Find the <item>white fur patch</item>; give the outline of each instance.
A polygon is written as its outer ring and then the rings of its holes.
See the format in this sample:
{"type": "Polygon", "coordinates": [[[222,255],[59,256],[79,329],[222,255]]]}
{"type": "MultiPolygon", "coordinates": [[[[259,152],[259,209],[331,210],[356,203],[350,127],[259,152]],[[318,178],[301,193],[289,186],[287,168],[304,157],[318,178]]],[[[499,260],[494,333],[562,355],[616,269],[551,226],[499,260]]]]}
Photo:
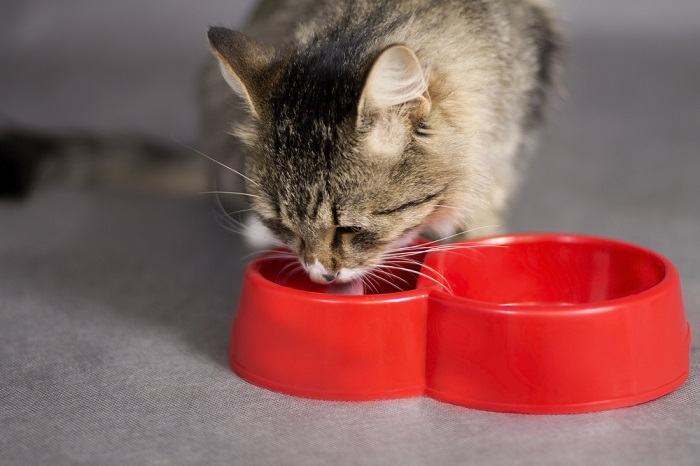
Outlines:
{"type": "Polygon", "coordinates": [[[368,269],[362,268],[341,268],[339,272],[338,279],[336,279],[340,282],[349,282],[354,281],[360,278],[368,269]]]}
{"type": "Polygon", "coordinates": [[[279,243],[270,230],[261,222],[257,216],[253,215],[249,215],[246,219],[245,224],[245,231],[244,235],[249,246],[256,249],[269,248],[279,243]]]}
{"type": "Polygon", "coordinates": [[[327,269],[323,266],[317,258],[315,261],[307,267],[305,267],[308,274],[312,281],[317,283],[326,284],[327,282],[323,277],[324,274],[328,274],[327,269]]]}

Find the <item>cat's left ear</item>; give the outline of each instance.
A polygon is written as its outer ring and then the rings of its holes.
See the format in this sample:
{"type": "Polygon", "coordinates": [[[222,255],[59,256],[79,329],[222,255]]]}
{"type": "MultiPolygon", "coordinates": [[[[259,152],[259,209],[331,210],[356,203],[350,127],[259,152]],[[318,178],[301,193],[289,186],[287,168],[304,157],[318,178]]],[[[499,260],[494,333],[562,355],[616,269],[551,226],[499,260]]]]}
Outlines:
{"type": "Polygon", "coordinates": [[[428,88],[428,80],[424,69],[415,53],[408,47],[404,45],[393,45],[382,51],[375,60],[371,67],[366,79],[359,103],[359,115],[378,114],[395,109],[400,108],[403,114],[408,116],[415,121],[426,116],[430,112],[431,104],[428,88]]]}
{"type": "Polygon", "coordinates": [[[247,104],[253,116],[258,117],[261,111],[262,104],[269,93],[273,76],[272,66],[275,60],[276,52],[273,47],[257,42],[241,32],[235,31],[222,27],[211,27],[208,32],[208,37],[211,48],[218,59],[222,73],[226,81],[238,95],[242,97],[247,104]]]}

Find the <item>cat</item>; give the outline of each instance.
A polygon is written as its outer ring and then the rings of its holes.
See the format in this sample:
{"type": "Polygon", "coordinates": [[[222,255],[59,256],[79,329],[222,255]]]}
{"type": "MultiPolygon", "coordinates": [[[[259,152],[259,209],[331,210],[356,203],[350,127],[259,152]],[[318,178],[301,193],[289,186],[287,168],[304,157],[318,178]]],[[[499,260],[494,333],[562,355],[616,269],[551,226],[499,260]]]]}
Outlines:
{"type": "MultiPolygon", "coordinates": [[[[375,0],[340,2],[331,0],[281,3],[258,10],[245,34],[217,26],[209,29],[209,41],[224,79],[245,106],[244,114],[236,116],[235,134],[247,153],[245,186],[256,215],[271,234],[294,252],[313,281],[324,283],[355,281],[382,262],[389,251],[408,243],[425,230],[440,238],[464,231],[490,235],[503,225],[503,214],[519,180],[519,167],[541,123],[547,94],[552,85],[558,39],[550,13],[540,3],[526,0],[397,1],[375,0]]],[[[219,105],[223,100],[210,97],[209,101],[219,105]]]]}
{"type": "MultiPolygon", "coordinates": [[[[549,9],[537,0],[300,0],[263,0],[241,33],[219,26],[209,28],[208,37],[214,58],[204,71],[200,89],[202,116],[201,154],[215,159],[214,181],[225,211],[238,207],[245,198],[253,214],[245,229],[253,240],[267,237],[290,248],[313,281],[324,284],[353,282],[381,263],[390,252],[426,233],[438,238],[458,238],[496,233],[503,228],[504,214],[519,182],[521,169],[542,125],[547,98],[553,87],[559,52],[559,36],[549,9]]],[[[150,164],[150,175],[135,179],[108,163],[94,164],[93,180],[158,186],[163,189],[179,190],[202,183],[206,159],[184,163],[184,155],[150,164]],[[155,176],[169,162],[168,176],[155,176]]],[[[145,159],[153,148],[141,143],[130,145],[132,158],[145,159]]],[[[74,139],[63,138],[62,153],[81,152],[74,139]]],[[[93,153],[111,144],[94,139],[90,146],[93,153]]],[[[20,153],[15,137],[14,154],[20,153]]]]}

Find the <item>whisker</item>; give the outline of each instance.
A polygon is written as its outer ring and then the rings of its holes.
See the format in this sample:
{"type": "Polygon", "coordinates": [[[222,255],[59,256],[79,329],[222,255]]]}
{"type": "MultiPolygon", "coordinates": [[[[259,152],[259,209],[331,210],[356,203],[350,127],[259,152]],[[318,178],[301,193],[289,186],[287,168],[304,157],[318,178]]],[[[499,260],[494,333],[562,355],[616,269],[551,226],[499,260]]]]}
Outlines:
{"type": "Polygon", "coordinates": [[[442,279],[442,281],[446,284],[450,283],[449,282],[445,276],[434,268],[418,261],[417,261],[410,259],[400,259],[396,261],[402,263],[410,263],[420,265],[421,267],[430,271],[437,276],[442,279]]]}
{"type": "Polygon", "coordinates": [[[407,287],[410,286],[409,282],[396,274],[390,273],[385,270],[378,270],[377,273],[382,273],[389,276],[389,277],[397,279],[404,283],[407,287]]]}
{"type": "Polygon", "coordinates": [[[201,151],[193,147],[179,141],[173,139],[174,142],[186,148],[191,150],[201,156],[207,159],[240,176],[255,185],[259,187],[259,184],[247,176],[235,169],[208,155],[201,151]]]}
{"type": "Polygon", "coordinates": [[[225,212],[226,214],[226,215],[230,216],[247,212],[254,210],[253,208],[247,208],[249,209],[244,209],[233,211],[229,211],[225,212]]]}
{"type": "MultiPolygon", "coordinates": [[[[219,195],[216,195],[215,198],[217,206],[220,210],[220,212],[216,212],[217,216],[217,219],[222,219],[228,224],[232,226],[237,226],[240,230],[240,222],[236,223],[236,219],[234,219],[232,215],[226,213],[226,209],[224,208],[223,204],[219,195]]],[[[239,231],[236,233],[243,235],[243,231],[239,231]]],[[[232,231],[230,228],[226,230],[232,231]]]]}
{"type": "Polygon", "coordinates": [[[457,207],[451,206],[439,204],[434,204],[434,207],[445,208],[452,209],[457,211],[461,211],[462,210],[457,207]]]}
{"type": "Polygon", "coordinates": [[[278,280],[281,274],[293,267],[300,265],[294,262],[290,262],[281,268],[278,272],[276,276],[276,280],[278,280]]]}
{"type": "Polygon", "coordinates": [[[402,289],[397,285],[390,281],[386,279],[381,277],[374,272],[368,272],[368,274],[375,278],[380,280],[395,288],[399,291],[405,291],[402,289]]]}
{"type": "Polygon", "coordinates": [[[246,196],[254,198],[261,198],[261,196],[256,195],[248,193],[241,192],[225,191],[203,191],[205,192],[200,192],[200,194],[224,194],[237,195],[246,196]]]}
{"type": "Polygon", "coordinates": [[[256,250],[242,256],[243,259],[254,257],[256,255],[262,255],[264,254],[269,257],[298,257],[290,251],[285,248],[283,249],[277,249],[267,248],[269,249],[256,250]]]}
{"type": "Polygon", "coordinates": [[[227,215],[223,212],[217,212],[216,214],[231,225],[242,228],[243,229],[247,228],[247,225],[235,218],[231,216],[227,215]]]}
{"type": "Polygon", "coordinates": [[[353,280],[353,282],[360,282],[358,283],[362,286],[363,292],[363,294],[366,289],[370,289],[369,288],[362,276],[361,276],[356,279],[353,280]]]}
{"type": "Polygon", "coordinates": [[[434,246],[418,247],[414,250],[394,252],[390,251],[383,256],[388,258],[401,257],[405,257],[414,256],[432,251],[470,250],[477,250],[481,248],[507,248],[507,245],[485,244],[473,245],[451,244],[441,244],[434,246]]]}
{"type": "Polygon", "coordinates": [[[468,233],[481,229],[488,228],[496,227],[499,225],[482,225],[484,226],[475,227],[471,229],[460,231],[451,235],[421,244],[422,245],[416,245],[399,248],[394,249],[393,251],[396,251],[412,249],[417,247],[421,247],[437,243],[468,233]]]}
{"type": "Polygon", "coordinates": [[[435,279],[421,272],[407,268],[382,264],[377,267],[380,268],[387,268],[405,271],[419,275],[425,278],[430,280],[435,283],[439,286],[447,290],[449,294],[453,294],[452,290],[448,285],[441,283],[435,279]]]}
{"type": "MultiPolygon", "coordinates": [[[[240,236],[247,236],[250,227],[233,217],[233,214],[254,209],[246,209],[234,212],[227,212],[222,202],[219,194],[215,194],[216,204],[220,212],[215,212],[218,224],[226,230],[240,236]]],[[[275,241],[273,244],[282,246],[282,244],[275,241]]]]}
{"type": "Polygon", "coordinates": [[[386,270],[377,269],[374,273],[373,271],[375,277],[383,281],[389,280],[395,288],[399,289],[403,291],[407,290],[398,285],[390,281],[393,279],[397,279],[405,283],[408,288],[410,284],[396,274],[390,272],[386,270]],[[379,274],[389,277],[387,279],[383,279],[379,274]]]}
{"type": "Polygon", "coordinates": [[[364,288],[365,288],[369,289],[372,293],[377,294],[379,294],[378,289],[377,291],[376,285],[372,284],[369,279],[370,277],[366,275],[364,275],[359,278],[364,288]]]}
{"type": "Polygon", "coordinates": [[[425,253],[437,251],[458,251],[463,250],[467,251],[480,249],[480,247],[450,247],[446,248],[436,247],[434,248],[429,248],[421,250],[415,251],[410,251],[398,253],[389,254],[385,254],[384,257],[388,258],[403,257],[413,257],[425,253]]]}
{"type": "Polygon", "coordinates": [[[217,222],[221,227],[230,232],[240,235],[245,235],[245,228],[241,228],[241,226],[236,224],[233,219],[220,213],[217,212],[215,213],[217,222]]]}
{"type": "Polygon", "coordinates": [[[279,280],[279,283],[286,283],[296,274],[303,271],[304,270],[301,264],[297,264],[291,263],[295,265],[295,267],[290,270],[286,275],[286,276],[279,280]]]}
{"type": "Polygon", "coordinates": [[[245,255],[241,257],[240,261],[245,261],[254,258],[259,261],[265,261],[285,259],[291,259],[297,257],[293,254],[281,253],[273,254],[265,251],[259,252],[256,251],[245,255]],[[254,257],[260,255],[262,257],[256,257],[254,257]]]}
{"type": "Polygon", "coordinates": [[[237,235],[243,235],[246,233],[237,230],[231,227],[224,225],[220,225],[222,224],[218,225],[225,230],[231,233],[233,233],[237,235]]]}

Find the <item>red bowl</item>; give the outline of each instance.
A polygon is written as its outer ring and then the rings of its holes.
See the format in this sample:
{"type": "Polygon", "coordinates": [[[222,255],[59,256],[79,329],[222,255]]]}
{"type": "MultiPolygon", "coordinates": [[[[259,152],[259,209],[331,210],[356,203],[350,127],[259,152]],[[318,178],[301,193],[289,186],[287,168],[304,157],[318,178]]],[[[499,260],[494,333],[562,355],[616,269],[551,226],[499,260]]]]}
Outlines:
{"type": "Polygon", "coordinates": [[[377,293],[360,296],[330,295],[299,273],[288,279],[290,263],[266,255],[252,262],[246,271],[239,309],[234,321],[230,349],[230,365],[241,377],[257,385],[288,394],[321,399],[356,400],[397,398],[424,394],[443,401],[478,409],[530,413],[575,413],[629,406],[659,397],[679,387],[688,377],[690,333],[684,314],[678,272],[666,258],[640,247],[606,239],[569,235],[512,235],[459,243],[452,249],[437,248],[420,257],[414,274],[407,272],[383,283],[377,293]]]}

